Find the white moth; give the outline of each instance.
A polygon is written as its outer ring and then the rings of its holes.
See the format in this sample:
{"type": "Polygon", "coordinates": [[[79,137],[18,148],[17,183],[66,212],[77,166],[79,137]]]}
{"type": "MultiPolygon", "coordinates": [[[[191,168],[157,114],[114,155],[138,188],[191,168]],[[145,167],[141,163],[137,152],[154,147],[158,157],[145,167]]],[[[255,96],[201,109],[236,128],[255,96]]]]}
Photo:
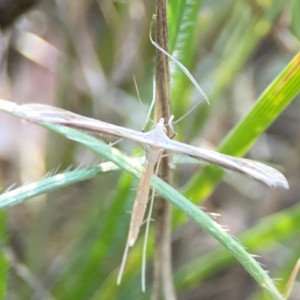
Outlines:
{"type": "Polygon", "coordinates": [[[153,174],[155,165],[159,160],[164,150],[187,155],[199,159],[216,166],[238,172],[252,177],[257,180],[262,182],[270,187],[282,187],[288,190],[289,186],[287,180],[280,172],[273,168],[257,162],[248,159],[238,158],[223,154],[207,149],[196,147],[170,139],[165,132],[164,119],[161,119],[151,131],[145,133],[122,127],[101,121],[75,114],[65,110],[45,105],[37,104],[18,105],[14,111],[23,118],[35,123],[49,123],[63,125],[69,127],[97,133],[104,133],[115,136],[146,144],[146,160],[143,172],[138,186],[137,193],[132,212],[130,226],[127,243],[118,279],[118,283],[120,282],[128,250],[128,248],[133,246],[138,236],[139,231],[143,221],[148,201],[151,178],[153,174]]]}
{"type": "Polygon", "coordinates": [[[27,104],[25,105],[20,105],[15,108],[15,112],[22,117],[32,122],[39,123],[48,123],[57,124],[92,132],[103,133],[128,139],[150,146],[153,150],[157,149],[161,149],[190,156],[199,159],[216,166],[244,174],[252,177],[257,180],[262,182],[270,187],[280,186],[288,190],[289,186],[287,180],[280,172],[273,168],[257,162],[248,159],[238,158],[223,154],[208,149],[200,148],[176,141],[170,139],[165,132],[164,121],[162,118],[151,131],[145,133],[86,117],[61,109],[41,104],[27,104]]]}

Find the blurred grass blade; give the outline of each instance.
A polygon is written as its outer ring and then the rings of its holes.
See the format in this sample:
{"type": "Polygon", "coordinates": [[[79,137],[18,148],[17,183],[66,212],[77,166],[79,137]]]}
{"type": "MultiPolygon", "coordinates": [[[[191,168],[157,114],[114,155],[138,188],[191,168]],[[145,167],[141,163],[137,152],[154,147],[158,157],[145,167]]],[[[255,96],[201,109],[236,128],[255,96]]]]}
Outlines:
{"type": "MultiPolygon", "coordinates": [[[[56,296],[63,295],[65,300],[72,299],[112,299],[116,298],[116,276],[111,276],[111,267],[105,267],[112,265],[118,267],[120,266],[123,249],[126,242],[130,214],[125,213],[130,210],[130,203],[126,200],[134,194],[132,190],[132,176],[126,173],[122,176],[116,187],[116,193],[106,206],[104,211],[100,211],[99,204],[101,200],[101,195],[96,196],[94,203],[88,207],[89,211],[84,221],[85,224],[83,232],[77,240],[74,250],[58,279],[54,288],[56,296]],[[96,294],[91,297],[90,292],[92,286],[96,294]],[[72,284],[70,284],[66,278],[72,278],[72,284]],[[97,289],[103,298],[97,297],[97,289]],[[105,297],[109,294],[112,297],[105,297]]],[[[135,248],[134,251],[137,255],[133,255],[129,262],[135,261],[134,266],[128,266],[125,271],[131,271],[136,272],[140,265],[140,255],[139,248],[135,248]]]]}
{"type": "Polygon", "coordinates": [[[78,169],[70,172],[66,172],[49,177],[33,183],[28,184],[7,192],[3,193],[0,197],[0,209],[6,208],[17,204],[37,196],[75,183],[95,177],[96,175],[117,169],[116,165],[104,163],[104,165],[100,165],[88,168],[78,169]]]}
{"type": "MultiPolygon", "coordinates": [[[[194,35],[197,28],[197,20],[200,6],[202,1],[180,0],[181,1],[171,0],[169,3],[169,11],[168,16],[169,20],[170,42],[170,53],[182,64],[188,69],[190,69],[195,53],[197,40],[194,35]]],[[[172,64],[171,72],[172,84],[172,101],[175,111],[186,111],[186,106],[188,102],[182,100],[183,96],[183,91],[186,91],[186,87],[189,83],[189,80],[177,65],[172,64]]]]}
{"type": "Polygon", "coordinates": [[[288,281],[284,292],[284,296],[287,298],[289,298],[290,295],[293,287],[295,285],[295,281],[297,276],[299,272],[300,266],[300,260],[299,258],[294,268],[288,281]]]}
{"type": "MultiPolygon", "coordinates": [[[[297,236],[300,225],[300,205],[297,205],[290,208],[263,219],[255,226],[238,236],[238,240],[246,247],[248,252],[254,253],[263,252],[267,252],[281,241],[285,241],[289,239],[297,236]]],[[[233,263],[233,257],[224,249],[220,248],[203,256],[180,268],[175,274],[175,282],[179,290],[192,287],[196,285],[201,281],[211,276],[217,272],[219,272],[231,263],[233,263]]]]}
{"type": "MultiPolygon", "coordinates": [[[[222,60],[212,70],[208,70],[201,77],[202,79],[201,84],[208,94],[211,105],[207,106],[202,103],[201,108],[197,110],[194,123],[191,127],[194,134],[203,126],[210,115],[210,111],[213,111],[214,105],[220,98],[220,96],[225,90],[245,64],[250,58],[253,53],[258,46],[270,32],[272,29],[272,25],[281,13],[284,1],[280,0],[278,1],[272,1],[261,3],[255,3],[253,7],[248,1],[235,1],[232,6],[231,10],[224,17],[225,24],[220,24],[221,28],[212,50],[212,55],[222,60]],[[209,86],[209,90],[206,90],[205,86],[209,86]]],[[[210,22],[214,23],[214,17],[210,22]]]]}

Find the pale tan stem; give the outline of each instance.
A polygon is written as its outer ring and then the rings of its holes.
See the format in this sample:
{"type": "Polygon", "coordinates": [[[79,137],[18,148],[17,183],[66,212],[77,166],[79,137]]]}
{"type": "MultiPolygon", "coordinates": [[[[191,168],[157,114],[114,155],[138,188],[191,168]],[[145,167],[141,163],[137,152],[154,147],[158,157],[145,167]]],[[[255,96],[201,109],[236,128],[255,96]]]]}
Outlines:
{"type": "Polygon", "coordinates": [[[143,172],[138,186],[136,198],[134,203],[130,225],[128,241],[129,246],[132,247],[137,239],[140,228],[143,221],[148,201],[151,179],[154,171],[154,167],[162,153],[164,149],[154,149],[148,145],[147,147],[146,160],[143,172]]]}
{"type": "MultiPolygon", "coordinates": [[[[176,299],[175,290],[173,284],[172,272],[171,241],[171,232],[170,228],[171,224],[171,208],[170,204],[160,197],[156,198],[155,230],[154,266],[153,273],[153,287],[151,299],[159,299],[161,285],[163,288],[165,299],[176,299]]],[[[158,49],[156,51],[156,94],[155,120],[158,121],[161,117],[168,121],[171,117],[170,79],[169,66],[169,59],[163,52],[158,49]]],[[[156,42],[162,49],[168,52],[169,44],[167,14],[167,6],[168,4],[166,0],[157,0],[156,21],[156,42]]],[[[172,184],[172,179],[169,167],[169,157],[164,157],[161,162],[158,174],[158,176],[170,184],[172,184]]],[[[169,127],[167,127],[167,136],[171,136],[172,134],[169,127]]]]}

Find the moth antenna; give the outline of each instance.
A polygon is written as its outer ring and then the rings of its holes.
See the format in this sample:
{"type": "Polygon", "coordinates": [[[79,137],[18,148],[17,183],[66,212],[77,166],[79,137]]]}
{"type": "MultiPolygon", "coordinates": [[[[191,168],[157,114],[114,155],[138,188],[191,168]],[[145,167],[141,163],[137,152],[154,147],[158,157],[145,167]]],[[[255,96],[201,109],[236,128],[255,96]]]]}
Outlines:
{"type": "Polygon", "coordinates": [[[173,125],[179,123],[181,121],[191,113],[201,102],[201,100],[200,100],[195,103],[193,105],[185,114],[178,119],[171,124],[173,125]]]}
{"type": "MultiPolygon", "coordinates": [[[[146,119],[144,124],[142,128],[142,132],[144,132],[147,124],[150,119],[150,115],[155,101],[156,100],[152,99],[150,107],[147,113],[146,112],[145,106],[141,99],[137,83],[135,76],[133,76],[133,79],[137,95],[138,99],[139,102],[143,109],[144,113],[145,115],[146,113],[146,119]]],[[[153,80],[153,81],[155,85],[155,80],[153,80]]],[[[154,87],[155,89],[155,86],[154,87]]],[[[154,99],[154,96],[153,97],[154,99]]]]}
{"type": "MultiPolygon", "coordinates": [[[[142,128],[142,132],[144,132],[146,126],[150,119],[153,122],[150,117],[152,111],[155,103],[155,91],[156,87],[155,82],[155,78],[153,75],[153,89],[152,98],[150,106],[146,115],[146,119],[144,124],[142,128]]],[[[133,76],[133,79],[139,102],[143,108],[145,114],[145,106],[141,99],[137,83],[135,76],[133,76]]]]}
{"type": "Polygon", "coordinates": [[[146,126],[150,119],[153,122],[150,117],[152,111],[156,100],[155,97],[156,85],[155,78],[153,75],[153,85],[152,100],[147,114],[145,122],[142,128],[143,133],[145,131],[146,126]]]}

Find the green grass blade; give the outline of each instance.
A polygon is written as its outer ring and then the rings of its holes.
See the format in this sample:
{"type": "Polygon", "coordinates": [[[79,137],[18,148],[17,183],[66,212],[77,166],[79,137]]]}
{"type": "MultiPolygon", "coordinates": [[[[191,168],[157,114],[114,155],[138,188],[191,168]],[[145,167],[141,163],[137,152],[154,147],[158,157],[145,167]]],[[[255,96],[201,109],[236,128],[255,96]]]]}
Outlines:
{"type": "MultiPolygon", "coordinates": [[[[289,238],[293,238],[298,233],[300,224],[300,205],[297,205],[285,210],[263,219],[256,225],[239,236],[238,235],[238,240],[246,247],[248,252],[252,252],[258,253],[261,251],[266,252],[271,249],[281,241],[285,241],[289,238]]],[[[225,249],[218,249],[195,260],[191,263],[181,268],[176,272],[175,277],[176,286],[180,289],[190,288],[199,284],[200,281],[210,276],[224,268],[233,262],[233,258],[225,249]]]]}
{"type": "Polygon", "coordinates": [[[6,208],[20,203],[24,201],[45,193],[61,188],[68,186],[68,185],[95,177],[97,175],[104,173],[108,171],[116,170],[116,166],[109,164],[105,164],[87,168],[79,169],[74,171],[68,172],[63,173],[52,176],[33,183],[27,184],[23,186],[7,192],[0,196],[0,209],[6,208]]]}
{"type": "MultiPolygon", "coordinates": [[[[169,20],[170,42],[170,51],[179,62],[189,69],[190,69],[195,53],[196,48],[195,48],[197,39],[195,39],[196,25],[201,1],[186,0],[184,1],[169,1],[169,20]]],[[[191,84],[187,77],[177,65],[172,64],[171,72],[172,84],[172,102],[175,110],[184,111],[188,102],[183,101],[184,95],[183,91],[187,91],[186,87],[191,84]]]]}
{"type": "MultiPolygon", "coordinates": [[[[90,207],[89,212],[84,220],[85,224],[84,231],[78,239],[72,255],[63,272],[58,279],[54,289],[56,295],[64,295],[64,300],[77,298],[84,299],[91,299],[91,291],[101,290],[103,297],[105,288],[113,288],[113,293],[112,298],[116,297],[116,276],[111,276],[112,264],[115,268],[120,265],[122,254],[126,240],[130,215],[125,212],[130,211],[130,206],[127,199],[135,193],[131,190],[132,184],[132,175],[124,174],[116,187],[116,195],[109,202],[109,206],[101,213],[99,210],[99,199],[90,207]],[[72,277],[72,283],[67,279],[72,277]],[[113,278],[112,282],[109,278],[113,278]]],[[[139,269],[140,261],[136,259],[136,266],[130,270],[135,270],[139,269]]]]}
{"type": "Polygon", "coordinates": [[[211,104],[210,107],[202,103],[194,120],[196,120],[192,126],[194,133],[204,125],[214,107],[214,105],[220,98],[221,93],[228,87],[258,46],[261,41],[270,33],[273,24],[281,11],[284,1],[281,0],[269,2],[262,8],[255,10],[247,1],[235,1],[231,11],[227,15],[227,19],[214,44],[213,55],[217,57],[221,60],[212,70],[202,76],[202,86],[209,86],[209,96],[211,104]]]}
{"type": "MultiPolygon", "coordinates": [[[[251,147],[259,137],[291,102],[300,91],[300,54],[297,54],[287,66],[260,96],[256,103],[246,117],[231,131],[218,148],[218,151],[227,154],[234,156],[243,156],[251,147]]],[[[198,201],[205,198],[211,193],[214,187],[225,172],[212,166],[206,166],[203,171],[192,178],[189,185],[187,186],[185,194],[187,198],[194,202],[198,201]]]]}

